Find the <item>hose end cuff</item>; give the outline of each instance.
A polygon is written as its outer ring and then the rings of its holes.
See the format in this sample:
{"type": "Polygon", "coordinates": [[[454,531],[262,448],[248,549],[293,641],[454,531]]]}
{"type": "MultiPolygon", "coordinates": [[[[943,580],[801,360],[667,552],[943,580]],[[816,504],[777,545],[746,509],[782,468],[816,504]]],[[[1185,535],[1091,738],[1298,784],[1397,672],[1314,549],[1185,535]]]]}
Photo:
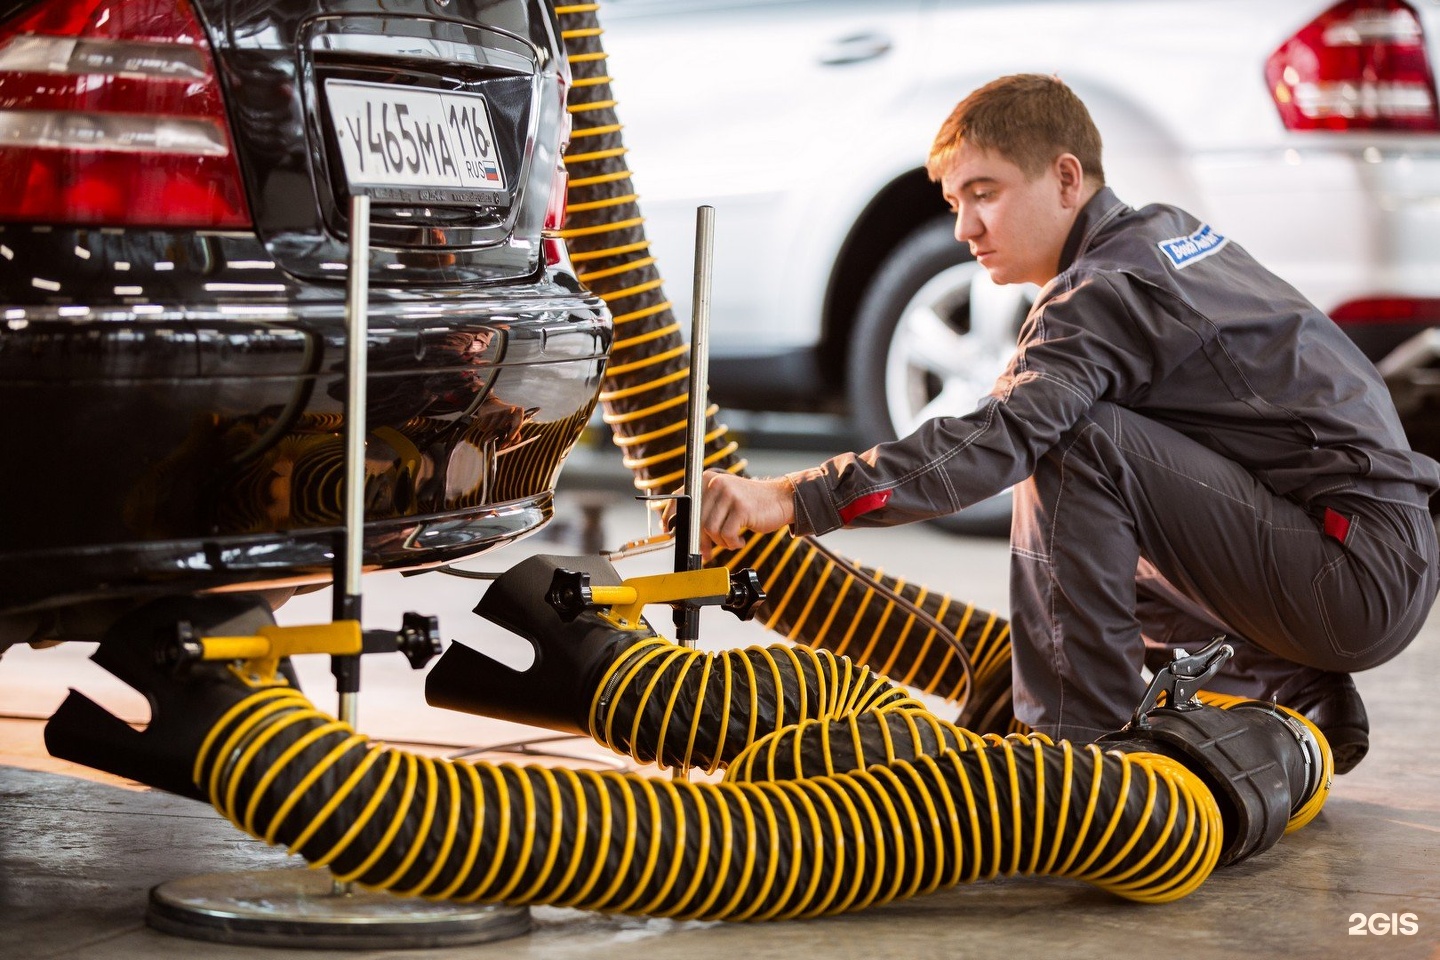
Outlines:
{"type": "Polygon", "coordinates": [[[520,671],[459,643],[452,643],[427,676],[425,694],[429,705],[582,735],[587,729],[590,704],[603,672],[625,648],[656,635],[648,629],[623,631],[604,620],[592,609],[584,609],[566,621],[546,597],[559,570],[586,574],[593,586],[621,586],[624,581],[609,562],[597,556],[570,557],[539,555],[521,562],[497,578],[474,609],[475,613],[528,641],[535,657],[531,666],[520,671]]]}
{"type": "Polygon", "coordinates": [[[1293,809],[1304,803],[1316,788],[1315,774],[1318,745],[1310,751],[1289,720],[1269,704],[1253,701],[1223,709],[1191,703],[1179,709],[1164,707],[1146,713],[1143,724],[1132,724],[1097,741],[1102,747],[1127,752],[1154,752],[1180,761],[1200,777],[1219,802],[1225,838],[1218,865],[1234,864],[1272,847],[1284,834],[1293,809]]]}
{"type": "Polygon", "coordinates": [[[193,598],[168,598],[153,602],[121,618],[106,633],[91,659],[147,698],[151,708],[150,722],[140,731],[73,689],[45,726],[45,744],[52,755],[197,800],[207,799],[192,780],[192,768],[207,732],[231,706],[254,693],[220,660],[175,664],[165,657],[182,623],[201,635],[249,635],[274,622],[269,607],[261,598],[245,595],[219,595],[193,598]]]}

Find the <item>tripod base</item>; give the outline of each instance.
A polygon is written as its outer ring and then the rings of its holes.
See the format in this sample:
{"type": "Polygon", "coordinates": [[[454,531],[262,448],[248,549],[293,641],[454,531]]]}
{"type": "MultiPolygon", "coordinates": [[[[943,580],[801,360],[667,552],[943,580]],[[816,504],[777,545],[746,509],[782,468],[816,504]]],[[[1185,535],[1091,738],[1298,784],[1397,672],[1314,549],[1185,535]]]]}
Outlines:
{"type": "Polygon", "coordinates": [[[151,889],[146,920],[151,927],[169,934],[214,942],[274,947],[350,949],[425,948],[472,944],[511,938],[527,933],[532,928],[529,908],[498,905],[454,904],[366,891],[335,893],[332,875],[321,870],[279,869],[195,876],[165,883],[151,889]]]}

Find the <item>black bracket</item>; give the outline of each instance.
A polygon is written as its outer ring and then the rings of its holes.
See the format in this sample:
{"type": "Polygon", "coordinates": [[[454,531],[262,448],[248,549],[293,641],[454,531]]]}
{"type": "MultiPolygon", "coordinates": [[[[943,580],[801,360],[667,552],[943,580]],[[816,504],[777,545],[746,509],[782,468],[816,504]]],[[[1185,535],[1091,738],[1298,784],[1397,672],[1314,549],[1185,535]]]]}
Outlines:
{"type": "Polygon", "coordinates": [[[401,629],[397,631],[379,630],[367,630],[362,633],[362,654],[398,652],[404,655],[415,670],[423,669],[432,659],[441,653],[442,647],[438,618],[413,612],[406,612],[403,616],[401,629]]]}
{"type": "Polygon", "coordinates": [[[1166,694],[1166,708],[1182,711],[1197,709],[1202,705],[1193,698],[1204,684],[1216,675],[1224,664],[1234,653],[1234,649],[1227,641],[1225,635],[1216,635],[1200,653],[1190,655],[1183,650],[1175,650],[1173,660],[1158,670],[1140,703],[1137,707],[1127,728],[1141,729],[1147,726],[1147,715],[1156,708],[1161,692],[1166,694]]]}

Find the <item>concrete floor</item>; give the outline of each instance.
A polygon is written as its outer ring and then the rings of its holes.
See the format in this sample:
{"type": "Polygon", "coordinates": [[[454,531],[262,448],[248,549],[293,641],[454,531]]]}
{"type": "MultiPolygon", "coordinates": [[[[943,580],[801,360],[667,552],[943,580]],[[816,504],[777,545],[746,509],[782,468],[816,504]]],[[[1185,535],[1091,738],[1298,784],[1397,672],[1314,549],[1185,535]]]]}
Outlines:
{"type": "MultiPolygon", "coordinates": [[[[130,719],[144,719],[144,703],[85,660],[89,647],[10,651],[0,663],[0,801],[0,960],[303,956],[519,958],[684,957],[688,960],[814,956],[841,958],[1124,958],[1144,956],[1319,958],[1440,958],[1440,697],[1440,619],[1438,615],[1400,660],[1357,678],[1374,725],[1371,754],[1355,773],[1341,779],[1318,821],[1246,864],[1216,873],[1197,893],[1173,905],[1141,907],[1073,881],[1013,880],[953,889],[855,914],[814,921],[745,925],[636,919],[537,907],[533,932],[521,938],[487,945],[408,951],[279,950],[198,942],[155,933],[143,923],[147,890],[177,878],[287,865],[285,856],[243,836],[206,806],[144,789],[47,758],[38,736],[43,718],[73,685],[130,719]],[[1354,934],[1356,916],[1414,914],[1415,933],[1354,934]]],[[[965,540],[914,527],[901,531],[846,531],[828,540],[845,553],[1003,612],[1006,545],[965,540]]],[[[359,726],[372,735],[441,752],[529,735],[525,728],[434,710],[423,705],[422,679],[397,660],[367,662],[359,726]]],[[[383,575],[366,579],[366,625],[394,627],[405,608],[437,614],[444,630],[503,657],[517,648],[468,613],[484,585],[434,576],[408,580],[383,575]]],[[[713,647],[768,641],[763,630],[708,613],[701,645],[713,647]]],[[[470,564],[478,569],[509,567],[529,552],[574,552],[566,544],[528,542],[470,564]]],[[[642,532],[639,507],[623,504],[605,515],[608,543],[642,532]]],[[[328,593],[287,604],[281,618],[296,623],[328,619],[328,593]]],[[[323,692],[329,679],[323,664],[301,664],[306,689],[323,692]]],[[[626,561],[620,571],[629,577],[663,569],[663,556],[626,561]]],[[[331,706],[325,694],[311,693],[323,709],[331,706]]]]}

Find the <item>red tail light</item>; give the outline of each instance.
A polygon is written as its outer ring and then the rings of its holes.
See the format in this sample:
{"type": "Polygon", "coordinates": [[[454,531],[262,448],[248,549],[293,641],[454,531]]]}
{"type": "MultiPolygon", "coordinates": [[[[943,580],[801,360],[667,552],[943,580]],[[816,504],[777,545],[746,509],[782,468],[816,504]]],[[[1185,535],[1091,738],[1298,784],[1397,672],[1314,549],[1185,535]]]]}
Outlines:
{"type": "Polygon", "coordinates": [[[566,258],[567,253],[564,240],[558,235],[564,224],[568,203],[568,172],[561,161],[557,166],[552,182],[550,198],[544,222],[543,246],[546,263],[552,267],[560,263],[566,258]]]}
{"type": "Polygon", "coordinates": [[[544,222],[542,244],[546,265],[555,266],[567,260],[568,255],[564,240],[557,235],[564,225],[568,204],[568,172],[563,161],[564,152],[569,142],[573,128],[573,119],[566,106],[570,75],[568,62],[562,59],[562,67],[559,80],[560,120],[559,143],[557,149],[557,166],[552,178],[551,191],[544,222]]]}
{"type": "Polygon", "coordinates": [[[0,26],[0,221],[137,226],[244,227],[251,225],[214,64],[204,32],[186,0],[50,0],[0,26]]]}
{"type": "Polygon", "coordinates": [[[1292,130],[1389,130],[1440,131],[1440,114],[1437,110],[1435,84],[1419,19],[1411,7],[1401,0],[1345,0],[1326,11],[1283,44],[1266,62],[1266,79],[1285,126],[1292,130]]]}
{"type": "Polygon", "coordinates": [[[1330,316],[1338,324],[1350,326],[1371,324],[1430,325],[1440,324],[1440,299],[1388,297],[1380,297],[1347,302],[1331,311],[1330,316]]]}

